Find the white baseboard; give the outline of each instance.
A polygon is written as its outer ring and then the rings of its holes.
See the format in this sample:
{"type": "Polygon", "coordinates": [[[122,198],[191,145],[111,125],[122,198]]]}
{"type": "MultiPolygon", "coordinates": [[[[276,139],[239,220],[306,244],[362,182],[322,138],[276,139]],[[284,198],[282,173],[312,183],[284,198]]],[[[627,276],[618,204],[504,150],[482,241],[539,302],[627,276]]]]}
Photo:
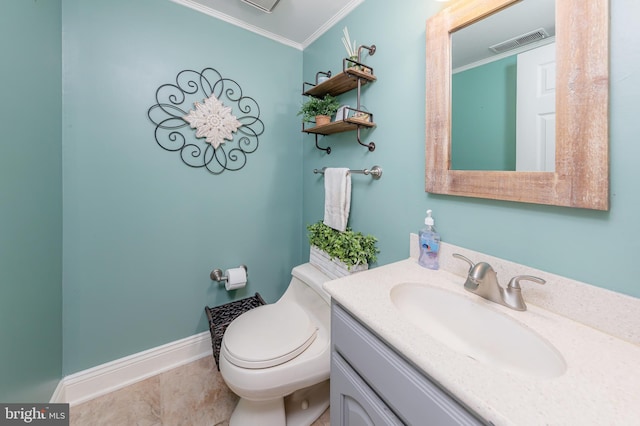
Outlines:
{"type": "Polygon", "coordinates": [[[192,336],[113,361],[64,377],[55,390],[50,402],[68,403],[73,406],[114,391],[169,370],[194,361],[207,356],[212,356],[211,338],[210,332],[206,331],[192,336]]]}
{"type": "Polygon", "coordinates": [[[66,398],[64,384],[64,380],[60,380],[50,399],[49,403],[62,403],[66,401],[66,398]]]}

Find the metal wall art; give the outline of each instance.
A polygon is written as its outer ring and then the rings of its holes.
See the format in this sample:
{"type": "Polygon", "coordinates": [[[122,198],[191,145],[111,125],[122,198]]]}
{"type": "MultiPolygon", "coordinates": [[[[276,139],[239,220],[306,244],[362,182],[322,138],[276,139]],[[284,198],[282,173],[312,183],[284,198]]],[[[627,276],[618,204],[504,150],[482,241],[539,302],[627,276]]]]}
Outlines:
{"type": "Polygon", "coordinates": [[[178,152],[182,161],[190,167],[205,168],[212,174],[220,174],[226,170],[233,171],[240,170],[246,164],[247,156],[257,150],[259,143],[259,137],[264,131],[264,125],[260,118],[260,108],[253,98],[243,95],[242,89],[236,81],[223,77],[214,68],[206,68],[199,72],[192,70],[183,70],[177,74],[175,82],[161,85],[156,91],[156,103],[149,108],[148,117],[155,125],[154,137],[159,146],[167,151],[178,152]]]}

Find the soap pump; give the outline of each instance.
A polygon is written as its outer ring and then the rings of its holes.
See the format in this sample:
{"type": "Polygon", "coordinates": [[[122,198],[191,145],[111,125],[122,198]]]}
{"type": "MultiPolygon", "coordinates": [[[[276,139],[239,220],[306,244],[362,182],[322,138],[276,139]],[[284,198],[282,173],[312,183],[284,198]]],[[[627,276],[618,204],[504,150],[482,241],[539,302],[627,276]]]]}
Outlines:
{"type": "Polygon", "coordinates": [[[420,230],[419,235],[420,252],[418,261],[421,266],[435,270],[439,269],[439,260],[438,262],[440,243],[440,236],[436,230],[434,224],[434,220],[432,216],[432,210],[427,210],[427,215],[424,222],[426,226],[420,230]]]}

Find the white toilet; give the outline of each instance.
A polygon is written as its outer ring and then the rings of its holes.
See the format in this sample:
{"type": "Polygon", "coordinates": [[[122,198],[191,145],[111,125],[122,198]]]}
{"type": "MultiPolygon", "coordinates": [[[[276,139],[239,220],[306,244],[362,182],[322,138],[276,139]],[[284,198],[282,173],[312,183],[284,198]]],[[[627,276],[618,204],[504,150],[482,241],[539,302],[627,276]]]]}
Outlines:
{"type": "Polygon", "coordinates": [[[285,293],[276,303],[262,306],[246,312],[234,320],[226,329],[221,345],[219,362],[221,375],[228,386],[240,399],[230,419],[230,426],[258,425],[265,426],[284,426],[309,425],[321,415],[329,405],[330,339],[330,296],[322,289],[322,284],[331,279],[309,263],[293,267],[291,281],[285,293]]]}

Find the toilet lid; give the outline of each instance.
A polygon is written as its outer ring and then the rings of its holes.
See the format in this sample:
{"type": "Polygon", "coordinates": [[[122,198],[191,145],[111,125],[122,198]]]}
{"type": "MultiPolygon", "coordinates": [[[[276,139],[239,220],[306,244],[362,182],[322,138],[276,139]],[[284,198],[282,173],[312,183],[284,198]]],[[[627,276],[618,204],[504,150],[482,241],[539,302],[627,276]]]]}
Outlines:
{"type": "Polygon", "coordinates": [[[302,308],[294,304],[284,303],[265,305],[246,312],[241,315],[230,324],[224,333],[223,342],[226,357],[231,363],[244,368],[267,368],[284,363],[294,358],[304,351],[315,339],[318,331],[302,308]]]}

